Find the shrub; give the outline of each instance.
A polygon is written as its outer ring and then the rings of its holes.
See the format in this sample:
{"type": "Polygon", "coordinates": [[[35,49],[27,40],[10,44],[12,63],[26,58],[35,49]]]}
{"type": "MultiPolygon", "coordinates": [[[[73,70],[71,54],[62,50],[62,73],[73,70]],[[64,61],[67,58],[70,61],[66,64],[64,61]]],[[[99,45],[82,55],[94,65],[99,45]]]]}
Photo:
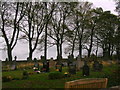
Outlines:
{"type": "Polygon", "coordinates": [[[109,81],[111,82],[110,85],[111,86],[113,86],[120,85],[120,75],[119,77],[120,73],[120,65],[116,70],[115,69],[111,75],[110,74],[109,81]]]}
{"type": "Polygon", "coordinates": [[[12,80],[12,77],[10,76],[3,76],[2,78],[2,82],[8,82],[12,80]]]}
{"type": "Polygon", "coordinates": [[[119,78],[120,72],[120,67],[119,67],[115,70],[111,72],[113,73],[110,74],[104,73],[103,78],[108,78],[108,87],[110,87],[120,85],[120,76],[119,78]]]}
{"type": "Polygon", "coordinates": [[[48,76],[49,78],[50,79],[60,79],[64,77],[64,74],[60,72],[51,72],[51,74],[50,72],[48,76]]]}
{"type": "Polygon", "coordinates": [[[29,77],[29,73],[27,71],[23,71],[23,78],[21,79],[27,79],[29,77]]]}

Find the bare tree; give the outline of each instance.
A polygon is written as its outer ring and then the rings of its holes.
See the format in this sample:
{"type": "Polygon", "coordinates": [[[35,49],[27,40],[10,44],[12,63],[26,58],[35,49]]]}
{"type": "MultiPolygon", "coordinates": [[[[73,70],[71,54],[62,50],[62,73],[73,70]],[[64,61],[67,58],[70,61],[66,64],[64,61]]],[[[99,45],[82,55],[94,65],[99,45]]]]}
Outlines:
{"type": "Polygon", "coordinates": [[[2,24],[1,29],[3,36],[4,39],[7,46],[7,50],[8,58],[9,61],[12,61],[12,51],[14,48],[18,40],[19,32],[20,31],[19,24],[23,17],[25,13],[24,3],[18,3],[20,2],[15,3],[9,2],[5,3],[7,2],[1,2],[1,9],[2,7],[1,14],[2,24]]]}

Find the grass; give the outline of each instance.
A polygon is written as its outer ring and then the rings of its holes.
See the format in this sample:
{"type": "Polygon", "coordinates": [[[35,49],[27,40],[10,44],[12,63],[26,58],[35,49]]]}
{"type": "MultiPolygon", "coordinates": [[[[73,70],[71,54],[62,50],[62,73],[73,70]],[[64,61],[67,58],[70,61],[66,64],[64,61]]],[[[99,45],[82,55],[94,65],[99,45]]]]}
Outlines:
{"type": "MultiPolygon", "coordinates": [[[[2,85],[3,88],[64,88],[64,86],[65,82],[74,80],[78,79],[87,78],[100,78],[105,77],[112,74],[114,70],[115,70],[119,67],[116,65],[112,65],[110,66],[106,66],[104,67],[102,72],[93,72],[91,69],[90,74],[90,76],[86,77],[82,76],[82,72],[80,71],[70,77],[62,78],[63,79],[49,80],[48,77],[49,73],[42,73],[38,74],[34,73],[33,75],[30,75],[28,79],[24,80],[13,80],[9,82],[3,82],[2,85]]],[[[13,71],[3,72],[2,75],[5,76],[12,76],[14,78],[20,78],[20,79],[22,78],[22,74],[23,70],[15,70],[17,71],[13,71]]],[[[110,87],[114,84],[112,84],[112,79],[111,79],[109,80],[108,81],[108,87],[110,87]]],[[[67,72],[67,67],[64,67],[62,72],[63,74],[66,70],[67,72]]],[[[30,69],[26,71],[30,72],[34,72],[33,71],[32,69],[30,69]]],[[[53,71],[56,69],[52,68],[49,70],[53,71]]]]}

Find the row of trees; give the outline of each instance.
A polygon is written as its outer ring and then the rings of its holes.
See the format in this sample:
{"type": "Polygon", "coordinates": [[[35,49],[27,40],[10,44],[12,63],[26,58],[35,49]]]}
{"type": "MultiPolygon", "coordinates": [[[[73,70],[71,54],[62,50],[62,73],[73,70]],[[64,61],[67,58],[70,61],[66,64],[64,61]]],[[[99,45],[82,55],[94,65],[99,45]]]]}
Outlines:
{"type": "Polygon", "coordinates": [[[74,52],[77,51],[79,52],[79,56],[82,57],[82,52],[84,49],[88,51],[88,57],[90,57],[91,53],[94,51],[97,57],[98,55],[98,50],[100,47],[103,51],[103,57],[109,58],[113,55],[114,51],[120,60],[120,40],[119,42],[120,34],[120,19],[119,17],[115,15],[110,13],[110,11],[105,11],[104,12],[102,8],[93,8],[92,5],[94,4],[87,2],[41,2],[37,3],[27,2],[11,2],[1,2],[1,20],[2,24],[0,29],[2,33],[1,37],[3,37],[5,41],[7,47],[8,57],[9,61],[12,61],[12,52],[18,40],[23,39],[27,40],[29,47],[29,59],[32,59],[32,56],[34,52],[38,47],[39,49],[40,50],[44,50],[44,55],[46,60],[47,54],[47,48],[51,46],[56,45],[57,51],[58,61],[61,57],[62,59],[63,48],[63,44],[67,44],[67,48],[65,48],[65,51],[74,55],[74,52]]]}

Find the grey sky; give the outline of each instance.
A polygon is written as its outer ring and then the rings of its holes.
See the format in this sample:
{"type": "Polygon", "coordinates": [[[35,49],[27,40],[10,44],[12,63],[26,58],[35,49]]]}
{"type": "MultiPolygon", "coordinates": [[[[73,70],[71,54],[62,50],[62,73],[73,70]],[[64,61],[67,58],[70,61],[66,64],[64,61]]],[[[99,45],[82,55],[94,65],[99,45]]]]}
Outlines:
{"type": "MultiPolygon", "coordinates": [[[[115,2],[112,0],[82,0],[84,1],[88,1],[93,3],[94,5],[94,7],[102,7],[104,11],[109,10],[113,13],[116,14],[118,14],[114,11],[115,9],[115,2]]],[[[19,58],[17,59],[26,59],[28,56],[28,44],[22,41],[19,41],[13,51],[13,57],[16,56],[19,58]]],[[[50,48],[48,50],[47,56],[48,54],[47,58],[52,58],[50,57],[56,58],[56,48],[54,47],[50,48]]],[[[0,50],[0,59],[5,60],[6,56],[7,56],[6,51],[2,50],[0,50]]],[[[33,57],[40,58],[41,55],[43,55],[43,52],[38,52],[38,51],[34,53],[33,57]]],[[[69,55],[64,54],[64,50],[63,53],[63,57],[67,58],[66,57],[69,55]]],[[[2,46],[2,44],[0,44],[0,49],[2,46]]],[[[1,37],[0,40],[1,42],[1,37]]]]}
{"type": "Polygon", "coordinates": [[[106,10],[110,10],[112,14],[113,13],[117,15],[117,12],[115,12],[115,1],[113,0],[85,0],[83,1],[88,1],[93,3],[95,7],[102,7],[106,12],[106,10]]]}

